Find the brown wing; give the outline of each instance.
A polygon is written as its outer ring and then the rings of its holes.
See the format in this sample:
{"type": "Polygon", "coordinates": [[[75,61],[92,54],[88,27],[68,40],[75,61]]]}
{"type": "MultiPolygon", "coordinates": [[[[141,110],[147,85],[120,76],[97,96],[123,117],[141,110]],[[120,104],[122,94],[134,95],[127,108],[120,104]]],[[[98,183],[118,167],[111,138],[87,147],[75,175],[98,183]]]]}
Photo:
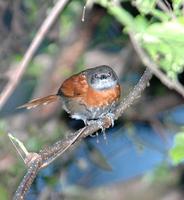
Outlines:
{"type": "Polygon", "coordinates": [[[62,94],[66,96],[67,97],[73,97],[82,96],[87,93],[88,88],[87,79],[86,81],[86,76],[83,74],[76,74],[78,75],[74,75],[68,79],[65,80],[61,86],[58,92],[58,94],[62,94]]]}

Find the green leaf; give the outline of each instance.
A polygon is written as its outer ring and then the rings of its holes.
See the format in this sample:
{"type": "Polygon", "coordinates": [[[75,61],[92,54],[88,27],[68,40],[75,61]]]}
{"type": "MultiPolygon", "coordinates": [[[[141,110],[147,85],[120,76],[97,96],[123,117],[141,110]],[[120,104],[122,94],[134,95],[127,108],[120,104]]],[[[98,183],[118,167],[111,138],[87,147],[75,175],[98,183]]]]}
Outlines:
{"type": "Polygon", "coordinates": [[[148,29],[149,25],[149,24],[147,20],[144,16],[138,15],[135,19],[136,28],[137,32],[141,33],[142,32],[143,33],[148,29]]]}
{"type": "Polygon", "coordinates": [[[157,0],[135,0],[134,3],[141,13],[147,14],[151,12],[154,8],[157,0]]]}
{"type": "Polygon", "coordinates": [[[174,21],[165,22],[161,23],[155,23],[149,26],[146,31],[142,33],[138,33],[139,39],[142,43],[143,46],[148,52],[154,61],[158,63],[162,69],[164,69],[171,78],[176,78],[177,73],[181,72],[183,70],[184,62],[183,56],[184,48],[184,25],[178,21],[174,20],[174,21]]]}
{"type": "Polygon", "coordinates": [[[133,15],[117,3],[121,2],[120,0],[113,4],[112,1],[106,0],[96,0],[99,4],[107,9],[109,13],[113,15],[121,24],[125,26],[124,32],[130,32],[134,33],[144,49],[146,50],[154,62],[162,69],[166,72],[169,77],[176,80],[177,78],[177,74],[183,71],[184,67],[184,61],[183,57],[184,47],[184,18],[182,12],[181,5],[182,1],[178,0],[174,0],[175,9],[172,15],[176,17],[173,19],[171,19],[171,15],[156,8],[156,0],[135,0],[131,2],[139,9],[140,13],[137,17],[131,16],[133,15]],[[150,20],[145,17],[145,14],[151,14],[152,18],[150,20]]]}
{"type": "Polygon", "coordinates": [[[174,145],[169,152],[169,154],[174,164],[178,164],[182,162],[183,160],[184,162],[184,132],[181,132],[177,134],[174,139],[174,145]]]}
{"type": "Polygon", "coordinates": [[[183,0],[173,0],[173,5],[172,5],[174,9],[174,11],[182,10],[179,8],[182,6],[183,2],[183,0]]]}

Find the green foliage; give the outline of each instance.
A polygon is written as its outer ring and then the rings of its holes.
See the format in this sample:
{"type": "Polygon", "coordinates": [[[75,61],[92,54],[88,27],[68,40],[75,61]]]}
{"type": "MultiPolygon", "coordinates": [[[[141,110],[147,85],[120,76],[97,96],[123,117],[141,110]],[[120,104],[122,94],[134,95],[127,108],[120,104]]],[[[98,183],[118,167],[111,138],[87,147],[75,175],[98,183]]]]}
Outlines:
{"type": "Polygon", "coordinates": [[[1,200],[5,200],[10,199],[8,197],[8,193],[7,188],[3,187],[5,186],[0,185],[0,190],[1,200]]]}
{"type": "MultiPolygon", "coordinates": [[[[173,10],[166,5],[166,10],[158,9],[157,0],[129,0],[132,6],[136,7],[139,12],[139,14],[135,17],[128,11],[124,9],[123,4],[121,5],[124,1],[119,0],[119,2],[113,3],[113,1],[105,0],[95,0],[102,6],[124,26],[124,33],[130,33],[134,35],[141,45],[149,55],[152,59],[161,69],[165,71],[168,76],[173,79],[177,79],[177,74],[183,71],[184,67],[184,61],[183,57],[184,47],[184,19],[181,7],[183,3],[183,0],[173,0],[172,3],[173,10]]],[[[184,132],[175,135],[174,147],[170,150],[170,154],[171,158],[175,164],[179,163],[184,160],[184,132]]],[[[162,1],[159,2],[163,3],[162,1]]]]}
{"type": "Polygon", "coordinates": [[[152,9],[153,11],[156,3],[156,0],[135,0],[134,3],[134,5],[136,5],[141,13],[147,14],[151,12],[152,12],[152,9]]]}
{"type": "Polygon", "coordinates": [[[49,185],[51,187],[57,186],[56,185],[58,182],[58,177],[54,176],[47,176],[45,177],[44,178],[45,182],[46,180],[47,185],[49,185]]]}
{"type": "Polygon", "coordinates": [[[171,149],[169,153],[172,160],[174,164],[178,164],[182,162],[183,160],[184,162],[184,132],[181,132],[177,134],[174,139],[174,145],[171,149]]]}
{"type": "Polygon", "coordinates": [[[182,9],[180,9],[183,5],[183,0],[173,0],[173,5],[174,13],[178,16],[182,16],[183,15],[182,12],[183,12],[182,9]]]}
{"type": "Polygon", "coordinates": [[[149,183],[160,184],[166,184],[172,182],[173,184],[173,185],[177,182],[178,178],[175,173],[171,173],[171,168],[169,167],[167,162],[165,162],[155,168],[154,170],[147,173],[146,174],[144,178],[145,180],[151,182],[149,183]]]}
{"type": "Polygon", "coordinates": [[[173,20],[173,21],[164,22],[158,23],[154,23],[150,25],[146,28],[144,32],[139,35],[141,41],[144,48],[148,51],[152,58],[162,69],[166,71],[171,78],[177,78],[175,77],[177,73],[182,71],[184,64],[183,54],[184,50],[184,28],[183,24],[178,21],[173,20]]]}
{"type": "Polygon", "coordinates": [[[42,74],[43,70],[43,67],[41,66],[37,63],[32,62],[29,67],[27,71],[26,70],[26,75],[28,75],[34,77],[38,77],[42,74]]]}
{"type": "MultiPolygon", "coordinates": [[[[111,1],[105,0],[97,0],[98,3],[107,9],[109,13],[115,17],[121,24],[125,26],[124,31],[133,33],[136,37],[142,46],[147,52],[150,56],[157,64],[160,68],[164,70],[171,79],[176,79],[178,73],[183,70],[184,62],[183,56],[184,48],[184,18],[181,9],[180,9],[182,2],[181,0],[177,0],[173,1],[173,6],[174,10],[172,11],[168,9],[168,13],[160,10],[156,7],[156,0],[135,0],[129,1],[132,5],[136,7],[140,13],[135,17],[129,12],[123,8],[120,4],[115,4],[111,1]],[[147,17],[148,13],[151,17],[147,17]]],[[[123,2],[122,0],[118,3],[123,2]]]]}

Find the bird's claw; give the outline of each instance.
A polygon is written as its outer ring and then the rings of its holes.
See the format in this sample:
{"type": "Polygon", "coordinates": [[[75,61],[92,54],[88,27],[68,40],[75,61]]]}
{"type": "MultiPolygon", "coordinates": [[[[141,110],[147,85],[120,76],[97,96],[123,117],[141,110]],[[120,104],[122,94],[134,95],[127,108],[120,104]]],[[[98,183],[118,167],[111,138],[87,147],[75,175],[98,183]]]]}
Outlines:
{"type": "Polygon", "coordinates": [[[114,126],[114,122],[115,114],[113,113],[109,113],[105,116],[110,119],[111,125],[113,128],[114,126]]]}

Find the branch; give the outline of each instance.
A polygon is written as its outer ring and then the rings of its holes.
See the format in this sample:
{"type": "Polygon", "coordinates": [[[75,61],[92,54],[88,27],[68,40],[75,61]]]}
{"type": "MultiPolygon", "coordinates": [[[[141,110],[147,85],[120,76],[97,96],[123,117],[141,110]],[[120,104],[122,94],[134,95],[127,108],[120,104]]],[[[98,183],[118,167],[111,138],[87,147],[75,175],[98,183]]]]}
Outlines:
{"type": "Polygon", "coordinates": [[[9,81],[6,86],[2,92],[0,96],[0,108],[1,110],[4,104],[5,104],[7,100],[14,90],[19,82],[25,70],[32,58],[36,51],[48,32],[51,27],[57,18],[60,13],[64,8],[65,6],[69,1],[70,0],[58,0],[57,2],[48,15],[38,31],[31,44],[25,54],[23,58],[19,68],[17,68],[15,73],[13,73],[13,76],[11,76],[9,81]]]}
{"type": "Polygon", "coordinates": [[[184,88],[178,81],[168,78],[159,68],[156,64],[156,63],[151,60],[147,54],[141,47],[135,36],[135,34],[131,32],[129,32],[129,36],[134,47],[138,55],[141,59],[144,65],[148,67],[160,80],[163,84],[167,86],[168,88],[176,90],[176,91],[184,97],[184,88]]]}
{"type": "MultiPolygon", "coordinates": [[[[81,140],[86,137],[90,135],[103,128],[109,128],[113,120],[109,118],[110,117],[106,117],[95,122],[91,125],[87,126],[71,134],[66,138],[57,142],[50,147],[40,151],[38,154],[32,153],[34,157],[31,162],[29,162],[28,170],[17,190],[14,197],[14,200],[25,199],[25,196],[37,174],[40,169],[47,166],[57,158],[63,154],[65,152],[70,150],[75,146],[80,143],[81,140]]],[[[148,69],[147,68],[139,81],[132,91],[126,98],[122,100],[114,113],[113,121],[114,120],[116,120],[120,117],[129,106],[133,104],[136,99],[140,97],[143,90],[147,87],[152,76],[152,72],[148,69]]]]}

